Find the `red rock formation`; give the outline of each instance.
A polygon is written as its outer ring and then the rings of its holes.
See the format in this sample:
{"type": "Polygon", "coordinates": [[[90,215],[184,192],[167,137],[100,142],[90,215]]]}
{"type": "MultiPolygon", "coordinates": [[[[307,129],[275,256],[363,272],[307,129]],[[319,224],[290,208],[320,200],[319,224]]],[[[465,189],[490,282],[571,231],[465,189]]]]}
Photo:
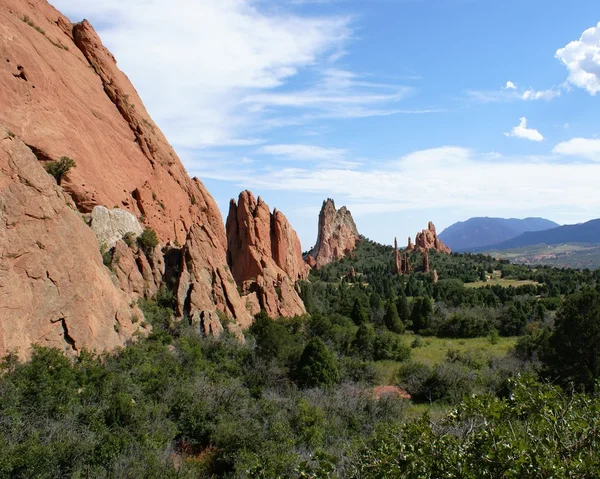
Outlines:
{"type": "Polygon", "coordinates": [[[417,234],[415,240],[415,251],[426,251],[433,250],[437,252],[442,253],[450,254],[451,252],[450,248],[443,243],[437,236],[435,227],[433,223],[429,221],[428,228],[417,234]]]}
{"type": "Polygon", "coordinates": [[[325,265],[337,260],[341,259],[351,253],[355,248],[360,236],[350,212],[345,206],[337,210],[333,199],[327,199],[323,204],[319,217],[319,228],[316,246],[308,253],[307,263],[312,267],[320,268],[325,265]]]}
{"type": "Polygon", "coordinates": [[[411,237],[408,237],[408,241],[406,251],[408,252],[412,252],[414,250],[414,246],[412,242],[411,237]]]}
{"type": "Polygon", "coordinates": [[[402,258],[401,263],[401,270],[402,274],[409,274],[412,270],[412,266],[411,266],[409,257],[407,252],[405,252],[402,258]]]}
{"type": "MultiPolygon", "coordinates": [[[[73,24],[44,0],[0,0],[0,120],[13,135],[28,145],[42,164],[68,155],[77,163],[61,183],[75,209],[87,214],[97,205],[128,210],[140,219],[141,223],[154,229],[163,244],[186,245],[180,253],[182,278],[175,278],[181,314],[198,311],[214,323],[214,312],[220,311],[248,326],[250,318],[240,297],[226,262],[227,241],[221,215],[215,202],[199,180],[189,178],[181,162],[146,110],[136,91],[88,22],[73,24]]],[[[161,274],[172,274],[163,267],[160,248],[153,259],[118,244],[120,262],[115,262],[117,281],[130,298],[156,290],[164,280],[161,274]]],[[[69,330],[95,330],[106,325],[113,333],[90,333],[81,343],[90,348],[111,348],[127,339],[127,334],[116,335],[119,341],[104,339],[113,334],[114,313],[106,308],[97,308],[95,313],[86,317],[80,316],[69,330]]],[[[84,297],[110,296],[89,269],[81,268],[91,274],[86,279],[81,274],[70,276],[88,289],[84,297]]],[[[33,287],[34,279],[20,275],[14,287],[23,290],[33,287]]],[[[61,226],[57,227],[66,237],[53,236],[53,242],[70,244],[72,234],[61,226]]],[[[25,338],[15,342],[4,342],[6,348],[25,344],[25,338]]],[[[18,178],[9,175],[7,181],[18,187],[18,178]]],[[[0,243],[0,259],[5,262],[4,245],[0,243]]],[[[31,234],[28,249],[34,248],[36,239],[31,234]]],[[[1,309],[0,318],[13,317],[1,309]]],[[[12,303],[8,302],[2,306],[10,308],[12,303]]],[[[62,290],[69,290],[69,283],[62,290]]]]}
{"type": "Polygon", "coordinates": [[[26,357],[30,351],[30,345],[36,343],[46,346],[60,348],[74,354],[83,348],[110,349],[122,344],[140,327],[142,316],[135,303],[131,304],[126,295],[112,283],[109,271],[102,263],[98,242],[92,230],[83,222],[72,201],[45,171],[29,148],[16,137],[10,135],[2,124],[0,131],[0,357],[17,348],[20,357],[26,357]]]}
{"type": "Polygon", "coordinates": [[[424,250],[422,254],[423,270],[426,274],[430,272],[430,263],[428,250],[424,250]]]}
{"type": "Polygon", "coordinates": [[[402,399],[412,399],[412,396],[405,390],[397,386],[385,385],[377,386],[372,389],[372,393],[375,398],[379,400],[383,398],[390,397],[402,399]]]}
{"type": "Polygon", "coordinates": [[[438,283],[439,279],[439,277],[437,271],[438,270],[434,270],[433,272],[432,279],[434,284],[438,283]]]}
{"type": "Polygon", "coordinates": [[[239,196],[237,205],[232,199],[227,220],[228,260],[233,276],[247,298],[252,310],[257,309],[254,305],[256,297],[261,308],[271,317],[283,316],[287,317],[305,314],[306,310],[295,288],[295,282],[308,276],[309,269],[302,259],[300,243],[298,237],[283,214],[276,210],[271,214],[268,205],[259,197],[257,201],[250,191],[244,191],[239,196]]]}

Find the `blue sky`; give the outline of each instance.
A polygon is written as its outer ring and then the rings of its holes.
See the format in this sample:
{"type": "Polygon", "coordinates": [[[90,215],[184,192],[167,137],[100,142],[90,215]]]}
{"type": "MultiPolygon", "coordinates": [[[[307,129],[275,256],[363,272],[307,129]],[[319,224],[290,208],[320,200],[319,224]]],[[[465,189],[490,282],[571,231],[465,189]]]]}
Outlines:
{"type": "Polygon", "coordinates": [[[190,174],[201,179],[226,215],[229,201],[246,188],[263,197],[268,204],[284,212],[300,236],[304,250],[315,242],[318,214],[323,198],[334,197],[338,206],[348,205],[362,234],[389,245],[397,235],[402,243],[433,220],[439,231],[453,223],[474,216],[526,217],[539,215],[561,223],[576,223],[600,216],[600,119],[600,4],[595,0],[562,1],[554,0],[372,0],[366,1],[320,0],[95,0],[54,0],[54,5],[75,21],[88,17],[138,90],[151,114],[178,152],[190,174]]]}

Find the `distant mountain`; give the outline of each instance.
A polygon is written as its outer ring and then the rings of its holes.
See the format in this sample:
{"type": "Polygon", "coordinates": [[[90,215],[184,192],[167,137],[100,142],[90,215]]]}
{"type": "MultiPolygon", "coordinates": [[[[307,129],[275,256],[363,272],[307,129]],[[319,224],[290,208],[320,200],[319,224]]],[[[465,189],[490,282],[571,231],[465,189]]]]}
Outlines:
{"type": "Polygon", "coordinates": [[[498,244],[516,237],[526,232],[535,232],[542,231],[558,227],[557,223],[543,218],[507,219],[502,218],[476,217],[463,222],[458,222],[447,228],[443,232],[439,234],[439,238],[454,251],[469,251],[473,249],[498,244]]]}
{"type": "MultiPolygon", "coordinates": [[[[600,244],[600,219],[595,219],[585,223],[573,225],[567,225],[543,231],[522,233],[524,234],[508,240],[496,245],[490,245],[484,249],[488,251],[499,251],[541,244],[552,245],[571,243],[600,244]]],[[[483,248],[477,248],[481,251],[483,248]]]]}

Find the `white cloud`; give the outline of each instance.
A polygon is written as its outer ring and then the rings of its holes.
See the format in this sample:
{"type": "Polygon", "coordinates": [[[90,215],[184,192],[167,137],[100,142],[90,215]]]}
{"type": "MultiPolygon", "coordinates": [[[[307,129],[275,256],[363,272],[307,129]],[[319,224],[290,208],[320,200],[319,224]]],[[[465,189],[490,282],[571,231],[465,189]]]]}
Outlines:
{"type": "Polygon", "coordinates": [[[505,86],[498,90],[467,90],[466,93],[469,98],[479,103],[495,103],[515,101],[530,101],[543,100],[548,101],[561,96],[561,88],[553,88],[545,90],[525,89],[520,88],[513,81],[508,81],[505,86]]]}
{"type": "Polygon", "coordinates": [[[256,169],[241,171],[234,169],[215,169],[215,162],[208,162],[192,172],[202,177],[232,182],[241,188],[252,188],[259,192],[271,191],[313,193],[324,197],[331,196],[348,205],[356,215],[383,212],[399,212],[455,209],[470,215],[494,213],[518,216],[526,209],[530,212],[548,209],[564,216],[570,211],[588,211],[587,216],[595,214],[600,207],[600,197],[597,193],[596,179],[600,177],[600,164],[561,162],[559,157],[508,157],[493,153],[481,154],[467,148],[448,146],[409,153],[397,160],[351,170],[336,166],[305,164],[301,167],[268,169],[256,162],[256,169]]]}
{"type": "Polygon", "coordinates": [[[539,131],[535,129],[531,129],[527,128],[527,119],[524,117],[522,117],[518,126],[514,127],[510,132],[504,133],[506,137],[513,137],[525,139],[538,142],[545,140],[543,136],[539,131]]]}
{"type": "Polygon", "coordinates": [[[579,40],[570,42],[569,44],[557,51],[555,56],[566,66],[569,72],[568,82],[577,87],[586,89],[592,95],[596,95],[600,90],[600,22],[598,25],[583,32],[579,40]]]}
{"type": "Polygon", "coordinates": [[[577,157],[600,162],[600,139],[593,139],[575,138],[568,141],[559,143],[553,150],[553,153],[561,155],[577,157]]]}
{"type": "Polygon", "coordinates": [[[296,144],[279,144],[277,145],[267,145],[260,148],[258,153],[261,153],[296,160],[343,160],[347,153],[347,150],[335,148],[326,148],[312,145],[296,144]]]}
{"type": "MultiPolygon", "coordinates": [[[[172,143],[184,147],[229,144],[244,144],[265,115],[256,104],[243,103],[243,99],[255,94],[280,88],[303,69],[315,67],[340,51],[352,35],[351,20],[348,16],[303,16],[284,9],[269,9],[252,0],[170,0],[167,7],[164,0],[105,0],[94,2],[82,2],[78,0],[54,0],[53,4],[74,19],[89,18],[96,26],[103,41],[115,55],[121,68],[129,75],[157,123],[162,126],[172,143]]],[[[368,105],[372,100],[365,92],[362,97],[368,105]]],[[[352,95],[358,106],[364,106],[359,97],[352,95]]]]}

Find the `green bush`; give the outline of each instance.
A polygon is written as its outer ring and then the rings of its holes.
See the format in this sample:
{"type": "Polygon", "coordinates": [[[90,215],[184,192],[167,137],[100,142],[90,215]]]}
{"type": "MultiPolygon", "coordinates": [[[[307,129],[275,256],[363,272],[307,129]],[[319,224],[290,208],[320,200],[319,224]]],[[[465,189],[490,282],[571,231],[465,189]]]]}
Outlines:
{"type": "Polygon", "coordinates": [[[68,157],[64,156],[58,161],[52,161],[45,164],[45,168],[48,173],[54,177],[58,185],[61,185],[62,180],[69,171],[76,166],[75,161],[68,157]]]}
{"type": "Polygon", "coordinates": [[[298,363],[296,375],[298,382],[301,386],[310,388],[322,386],[327,387],[334,386],[339,380],[339,371],[334,357],[320,338],[317,337],[312,339],[306,346],[302,354],[298,363]]]}
{"type": "Polygon", "coordinates": [[[159,243],[159,239],[156,232],[150,227],[145,227],[143,232],[137,239],[138,244],[141,249],[148,255],[159,243]]]}

